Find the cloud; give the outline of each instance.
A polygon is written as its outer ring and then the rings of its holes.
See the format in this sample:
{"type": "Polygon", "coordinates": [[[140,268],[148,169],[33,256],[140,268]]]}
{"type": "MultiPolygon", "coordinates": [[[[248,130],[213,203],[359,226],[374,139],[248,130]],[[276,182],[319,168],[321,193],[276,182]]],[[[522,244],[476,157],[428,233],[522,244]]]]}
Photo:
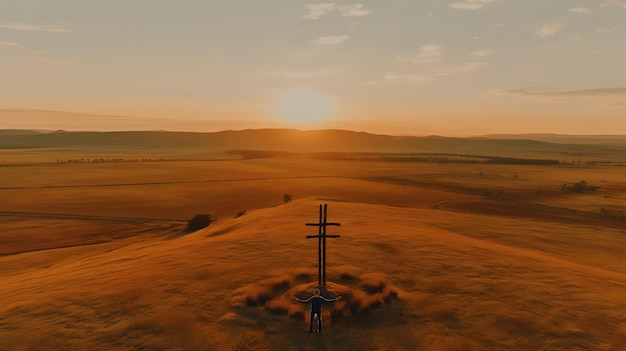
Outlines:
{"type": "Polygon", "coordinates": [[[0,46],[11,46],[16,47],[14,46],[19,46],[19,44],[14,42],[4,41],[0,41],[0,46]]]}
{"type": "Polygon", "coordinates": [[[349,39],[349,36],[345,35],[340,35],[338,36],[328,36],[322,37],[312,41],[312,43],[320,45],[337,45],[342,43],[349,39]]]}
{"type": "Polygon", "coordinates": [[[438,62],[443,54],[442,47],[438,45],[431,44],[420,47],[419,52],[413,57],[407,57],[399,56],[394,59],[402,61],[407,61],[413,63],[427,63],[438,62]]]}
{"type": "Polygon", "coordinates": [[[568,12],[583,14],[591,14],[592,12],[592,10],[588,8],[584,7],[580,7],[576,8],[572,8],[568,9],[568,12]]]}
{"type": "Polygon", "coordinates": [[[322,16],[330,12],[335,10],[337,6],[335,3],[319,3],[315,4],[307,4],[303,6],[310,12],[302,17],[302,18],[317,20],[322,16]]]}
{"type": "Polygon", "coordinates": [[[339,7],[339,10],[342,14],[342,16],[357,17],[365,16],[370,14],[373,11],[370,9],[365,9],[363,4],[353,4],[355,5],[351,5],[343,6],[339,7]]]}
{"type": "Polygon", "coordinates": [[[477,10],[490,3],[497,1],[498,0],[460,0],[462,1],[457,1],[452,3],[447,6],[450,8],[456,9],[471,10],[477,10]]]}
{"type": "Polygon", "coordinates": [[[316,20],[325,15],[329,13],[334,11],[338,11],[342,16],[347,17],[360,17],[368,15],[373,11],[370,9],[366,9],[363,4],[360,3],[351,5],[338,6],[336,3],[316,3],[314,4],[308,4],[304,5],[308,12],[307,14],[302,16],[303,18],[316,20]]]}
{"type": "Polygon", "coordinates": [[[415,73],[393,72],[388,73],[384,75],[384,80],[405,80],[414,82],[418,83],[422,83],[430,81],[435,78],[431,75],[423,73],[415,73]]]}
{"type": "Polygon", "coordinates": [[[524,97],[554,98],[563,98],[586,97],[605,97],[626,96],[626,87],[618,87],[616,88],[602,88],[588,89],[564,91],[540,92],[534,92],[523,89],[517,89],[499,90],[493,92],[500,95],[524,97]]]}
{"type": "MultiPolygon", "coordinates": [[[[401,72],[395,71],[389,72],[384,75],[384,80],[403,80],[420,83],[431,81],[438,77],[445,77],[470,73],[479,69],[487,64],[486,62],[466,62],[466,63],[451,65],[441,65],[434,67],[431,65],[423,66],[419,65],[413,67],[426,67],[422,72],[415,72],[411,69],[401,72]]],[[[431,64],[441,61],[443,55],[443,51],[441,45],[429,44],[421,47],[417,55],[411,58],[403,57],[396,57],[397,60],[406,61],[416,64],[426,63],[431,64]]],[[[495,53],[497,50],[476,50],[469,55],[476,57],[486,57],[495,53]]]]}
{"type": "Polygon", "coordinates": [[[308,79],[313,78],[319,76],[319,72],[305,71],[295,71],[291,72],[271,72],[272,75],[278,76],[286,78],[308,79]]]}
{"type": "Polygon", "coordinates": [[[421,47],[419,52],[416,57],[411,61],[414,63],[428,63],[435,62],[439,61],[442,54],[442,47],[438,45],[429,44],[421,47]]]}
{"type": "Polygon", "coordinates": [[[542,28],[535,32],[536,34],[539,38],[543,38],[554,35],[555,34],[560,30],[562,29],[562,25],[560,24],[552,24],[550,25],[544,25],[542,28]]]}
{"type": "Polygon", "coordinates": [[[384,80],[407,80],[412,82],[421,83],[431,81],[438,77],[446,77],[470,73],[476,71],[487,64],[483,62],[470,62],[462,64],[438,67],[434,69],[418,73],[396,72],[390,72],[384,75],[384,80]]]}
{"type": "Polygon", "coordinates": [[[620,29],[617,27],[605,27],[607,28],[603,28],[596,30],[596,33],[606,33],[616,31],[620,29]]]}
{"type": "Polygon", "coordinates": [[[488,57],[498,52],[495,50],[487,50],[483,49],[485,50],[477,50],[470,53],[470,56],[477,57],[488,57]]]}
{"type": "Polygon", "coordinates": [[[473,72],[486,65],[488,63],[482,62],[469,62],[464,64],[449,66],[440,67],[432,71],[431,74],[434,76],[451,76],[459,74],[464,74],[473,72]]]}
{"type": "Polygon", "coordinates": [[[57,26],[45,26],[39,25],[27,24],[16,22],[10,22],[0,21],[0,28],[4,28],[19,31],[37,31],[41,32],[64,33],[76,33],[76,31],[68,29],[63,27],[57,26]]]}
{"type": "Polygon", "coordinates": [[[567,35],[567,39],[572,41],[576,41],[584,39],[583,38],[583,37],[577,34],[574,34],[570,33],[567,35]]]}
{"type": "Polygon", "coordinates": [[[621,7],[626,8],[626,0],[606,0],[601,6],[605,7],[612,6],[617,6],[621,7]]]}
{"type": "Polygon", "coordinates": [[[269,73],[273,75],[285,78],[300,79],[310,79],[315,78],[329,71],[328,69],[321,69],[313,71],[296,71],[274,72],[269,73]]]}

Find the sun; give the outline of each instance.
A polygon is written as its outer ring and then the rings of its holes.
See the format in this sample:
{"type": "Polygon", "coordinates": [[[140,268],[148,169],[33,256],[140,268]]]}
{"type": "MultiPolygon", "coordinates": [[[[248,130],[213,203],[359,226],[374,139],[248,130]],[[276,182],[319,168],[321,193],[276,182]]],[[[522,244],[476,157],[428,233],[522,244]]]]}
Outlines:
{"type": "Polygon", "coordinates": [[[280,93],[276,102],[276,113],[278,118],[284,121],[297,122],[314,122],[324,120],[332,117],[334,112],[333,102],[331,98],[325,95],[309,89],[290,89],[280,93]]]}

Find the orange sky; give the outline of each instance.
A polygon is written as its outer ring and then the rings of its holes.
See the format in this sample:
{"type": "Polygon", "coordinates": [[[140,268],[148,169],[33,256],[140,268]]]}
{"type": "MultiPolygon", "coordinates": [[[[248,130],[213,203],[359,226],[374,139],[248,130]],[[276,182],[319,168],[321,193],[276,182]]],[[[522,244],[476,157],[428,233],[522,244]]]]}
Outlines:
{"type": "Polygon", "coordinates": [[[325,3],[278,1],[270,8],[260,3],[238,0],[215,2],[192,0],[162,3],[140,0],[121,6],[108,2],[76,4],[69,0],[48,3],[35,0],[23,0],[4,3],[0,19],[0,128],[88,130],[167,130],[209,131],[231,129],[289,127],[304,129],[337,128],[360,130],[377,133],[427,135],[475,135],[497,133],[626,134],[626,43],[623,39],[626,0],[609,0],[580,5],[564,1],[469,0],[325,3]]]}

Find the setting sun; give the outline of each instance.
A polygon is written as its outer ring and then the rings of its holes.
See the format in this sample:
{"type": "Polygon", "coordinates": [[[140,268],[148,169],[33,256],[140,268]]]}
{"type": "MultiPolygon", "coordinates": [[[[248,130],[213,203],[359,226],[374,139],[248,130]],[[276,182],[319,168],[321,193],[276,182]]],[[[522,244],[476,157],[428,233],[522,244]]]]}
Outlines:
{"type": "Polygon", "coordinates": [[[333,117],[333,102],[329,97],[318,92],[306,89],[293,89],[282,92],[278,97],[276,103],[276,116],[283,121],[300,122],[315,122],[333,117]]]}

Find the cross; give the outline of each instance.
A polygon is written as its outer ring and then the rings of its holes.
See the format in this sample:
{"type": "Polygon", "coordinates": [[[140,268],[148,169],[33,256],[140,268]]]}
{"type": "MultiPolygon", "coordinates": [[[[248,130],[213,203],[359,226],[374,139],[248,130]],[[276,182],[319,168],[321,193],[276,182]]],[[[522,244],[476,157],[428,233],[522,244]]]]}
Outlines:
{"type": "Polygon", "coordinates": [[[305,223],[306,226],[318,226],[318,235],[307,235],[306,239],[314,238],[318,238],[318,285],[322,286],[326,286],[326,238],[339,238],[341,235],[328,235],[326,232],[326,226],[340,226],[340,223],[327,222],[327,204],[324,204],[323,209],[321,204],[319,207],[319,223],[305,223]]]}

